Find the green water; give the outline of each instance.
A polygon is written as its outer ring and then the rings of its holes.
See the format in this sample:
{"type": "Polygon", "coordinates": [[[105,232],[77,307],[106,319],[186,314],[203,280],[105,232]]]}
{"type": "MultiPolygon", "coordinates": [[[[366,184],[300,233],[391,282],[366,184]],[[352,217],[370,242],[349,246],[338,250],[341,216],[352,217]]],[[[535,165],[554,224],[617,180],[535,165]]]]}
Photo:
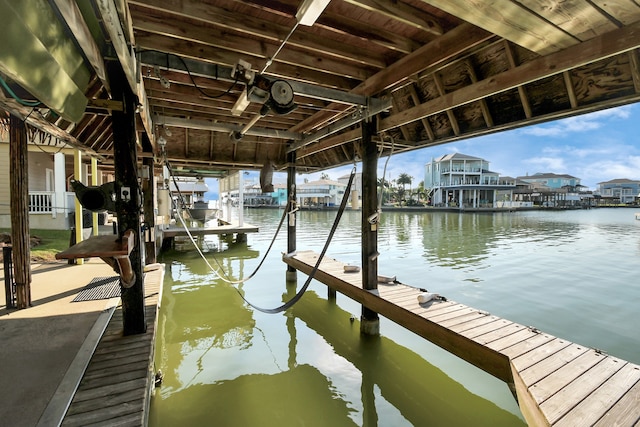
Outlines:
{"type": "MultiPolygon", "coordinates": [[[[299,303],[284,314],[265,314],[247,307],[234,288],[214,276],[195,251],[164,253],[167,270],[158,330],[156,366],[164,372],[164,381],[151,403],[150,426],[516,426],[525,425],[508,386],[382,317],[380,338],[366,338],[359,335],[360,306],[342,295],[330,303],[325,286],[314,281],[299,303]]],[[[403,283],[426,288],[462,303],[581,344],[600,349],[621,358],[640,364],[640,338],[634,321],[640,301],[640,221],[635,220],[633,209],[601,209],[584,211],[489,214],[425,213],[383,213],[379,233],[379,274],[398,277],[403,283]]],[[[232,279],[247,277],[258,264],[273,235],[282,210],[245,210],[245,222],[260,226],[260,233],[248,235],[248,244],[230,245],[212,236],[204,242],[209,263],[219,263],[232,279]]],[[[286,235],[283,231],[260,272],[239,288],[250,302],[266,308],[277,307],[295,291],[285,284],[285,267],[280,258],[286,247],[286,235]]],[[[360,213],[346,211],[327,255],[345,262],[360,264],[360,213]]],[[[336,213],[317,211],[298,214],[298,250],[321,250],[336,213]]],[[[301,287],[307,277],[299,272],[297,287],[301,287]]]]}

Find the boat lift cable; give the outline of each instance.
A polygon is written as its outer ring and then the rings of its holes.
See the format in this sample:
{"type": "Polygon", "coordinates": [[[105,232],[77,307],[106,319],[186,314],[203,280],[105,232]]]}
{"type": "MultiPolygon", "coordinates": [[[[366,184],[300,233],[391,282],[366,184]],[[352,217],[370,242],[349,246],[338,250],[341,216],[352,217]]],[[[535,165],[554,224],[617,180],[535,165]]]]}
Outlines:
{"type": "MultiPolygon", "coordinates": [[[[269,309],[262,308],[253,304],[247,300],[237,288],[236,289],[245,302],[255,309],[268,314],[276,314],[286,310],[298,302],[306,291],[319,268],[320,264],[321,263],[338,226],[342,215],[346,207],[347,201],[348,201],[349,191],[345,191],[335,219],[323,248],[318,257],[317,261],[301,289],[289,300],[277,308],[269,309]]],[[[354,167],[350,176],[346,188],[350,189],[356,173],[356,168],[354,167]]],[[[288,254],[285,256],[289,256],[293,254],[288,254]]]]}
{"type": "MultiPolygon", "coordinates": [[[[284,220],[289,212],[286,208],[276,230],[269,246],[262,259],[254,271],[248,277],[238,280],[233,280],[229,279],[223,268],[218,261],[215,256],[213,258],[216,264],[222,273],[215,269],[213,267],[202,252],[179,212],[177,216],[179,219],[186,233],[201,257],[212,272],[216,274],[217,278],[223,281],[233,285],[241,284],[251,279],[260,269],[273,246],[278,235],[282,227],[284,220]]],[[[167,167],[171,176],[175,179],[171,170],[170,166],[167,161],[167,167]]],[[[178,211],[178,206],[176,202],[176,208],[178,211]]]]}
{"type": "MultiPolygon", "coordinates": [[[[301,289],[291,299],[280,306],[272,309],[268,308],[263,308],[252,303],[246,298],[238,288],[234,286],[234,288],[245,302],[253,308],[261,312],[269,314],[276,314],[286,310],[294,305],[302,296],[306,291],[311,282],[314,277],[334,235],[347,204],[349,192],[345,191],[335,219],[324,246],[315,265],[301,289]]],[[[271,243],[262,260],[252,274],[246,278],[239,281],[232,281],[222,275],[213,268],[200,249],[181,216],[177,215],[191,241],[209,269],[217,275],[219,279],[231,284],[240,284],[245,282],[255,275],[262,265],[273,245],[284,221],[284,218],[289,214],[289,209],[285,209],[277,229],[271,243]]],[[[346,188],[351,188],[356,172],[356,167],[354,166],[348,181],[346,188]]],[[[218,265],[224,274],[224,270],[220,265],[214,256],[214,260],[218,265]]],[[[288,207],[294,208],[294,204],[290,202],[288,207]]],[[[170,174],[172,170],[168,167],[170,174]]]]}
{"type": "MultiPolygon", "coordinates": [[[[381,214],[382,210],[384,191],[384,187],[385,183],[387,166],[389,161],[393,154],[394,149],[395,139],[390,135],[391,143],[391,149],[389,155],[386,160],[384,165],[381,184],[380,189],[380,195],[378,198],[378,214],[381,214]]],[[[381,145],[381,152],[383,148],[381,145]]]]}
{"type": "MultiPolygon", "coordinates": [[[[178,194],[178,198],[179,198],[182,205],[183,209],[186,208],[187,205],[183,195],[181,191],[177,181],[172,171],[172,169],[168,159],[165,159],[165,165],[169,173],[176,188],[178,194]]],[[[187,211],[192,220],[193,218],[191,212],[187,211]]],[[[172,193],[170,189],[169,188],[169,192],[172,193]]],[[[177,202],[176,204],[176,209],[177,207],[177,202]]]]}
{"type": "Polygon", "coordinates": [[[213,258],[220,271],[216,270],[209,262],[202,251],[200,249],[195,239],[189,230],[181,215],[177,215],[187,235],[203,260],[204,260],[209,269],[217,276],[216,278],[230,284],[235,285],[241,284],[253,278],[265,261],[274,243],[283,223],[288,211],[285,210],[272,240],[262,259],[254,271],[248,277],[238,280],[233,280],[229,279],[223,268],[218,261],[215,256],[213,258]]]}

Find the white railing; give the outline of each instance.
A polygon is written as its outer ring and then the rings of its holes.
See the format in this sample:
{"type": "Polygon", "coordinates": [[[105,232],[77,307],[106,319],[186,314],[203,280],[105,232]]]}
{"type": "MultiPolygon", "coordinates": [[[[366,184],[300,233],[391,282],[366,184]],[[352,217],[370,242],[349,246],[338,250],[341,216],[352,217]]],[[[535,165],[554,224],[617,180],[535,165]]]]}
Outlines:
{"type": "Polygon", "coordinates": [[[53,213],[54,211],[55,192],[49,191],[29,191],[29,214],[36,213],[53,213]]]}

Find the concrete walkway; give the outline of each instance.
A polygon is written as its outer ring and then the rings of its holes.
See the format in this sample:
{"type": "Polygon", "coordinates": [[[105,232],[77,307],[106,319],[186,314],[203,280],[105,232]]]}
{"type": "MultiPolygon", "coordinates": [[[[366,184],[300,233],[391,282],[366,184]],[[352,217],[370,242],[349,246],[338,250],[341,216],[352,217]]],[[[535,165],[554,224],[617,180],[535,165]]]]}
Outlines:
{"type": "MultiPolygon", "coordinates": [[[[92,259],[83,265],[69,265],[65,262],[46,264],[32,264],[32,307],[23,310],[7,309],[3,290],[0,296],[0,419],[3,426],[35,426],[62,382],[66,374],[90,333],[101,313],[110,307],[117,305],[119,298],[77,302],[71,302],[79,291],[95,277],[111,277],[116,275],[113,269],[99,259],[92,259]]],[[[4,277],[0,276],[3,284],[0,289],[4,289],[4,277]]]]}

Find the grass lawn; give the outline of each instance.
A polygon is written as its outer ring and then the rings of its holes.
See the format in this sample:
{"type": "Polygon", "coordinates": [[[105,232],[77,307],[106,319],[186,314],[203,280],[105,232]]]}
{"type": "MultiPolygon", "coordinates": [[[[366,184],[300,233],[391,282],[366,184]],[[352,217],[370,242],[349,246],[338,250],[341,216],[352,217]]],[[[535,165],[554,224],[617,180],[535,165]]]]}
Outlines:
{"type": "MultiPolygon", "coordinates": [[[[30,229],[30,235],[34,243],[39,240],[39,244],[31,247],[31,262],[46,262],[55,261],[55,254],[69,247],[70,234],[71,230],[52,230],[30,229]]],[[[5,233],[10,234],[10,229],[0,229],[0,234],[5,233]]]]}

